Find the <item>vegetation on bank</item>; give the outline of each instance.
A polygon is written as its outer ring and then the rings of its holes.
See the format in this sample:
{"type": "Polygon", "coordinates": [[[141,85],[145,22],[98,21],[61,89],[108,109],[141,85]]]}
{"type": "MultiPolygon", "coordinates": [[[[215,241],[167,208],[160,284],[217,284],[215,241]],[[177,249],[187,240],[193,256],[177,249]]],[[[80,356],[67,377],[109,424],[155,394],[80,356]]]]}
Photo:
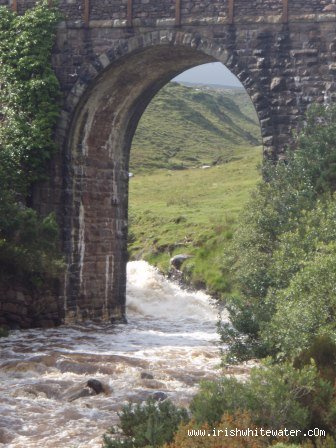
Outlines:
{"type": "Polygon", "coordinates": [[[253,369],[248,379],[243,382],[232,376],[224,376],[217,382],[206,381],[201,383],[200,391],[192,400],[189,411],[177,407],[169,401],[155,403],[151,401],[141,404],[130,404],[124,407],[120,415],[120,424],[112,429],[104,437],[103,448],[155,448],[159,447],[170,448],[223,448],[260,448],[274,446],[280,447],[329,448],[336,448],[336,413],[335,380],[336,344],[327,338],[322,338],[293,362],[289,361],[274,364],[270,358],[264,361],[261,366],[253,369]],[[230,430],[240,430],[245,431],[250,428],[258,431],[258,435],[240,433],[233,437],[228,436],[230,430]],[[261,435],[260,428],[271,433],[261,435]],[[220,432],[213,436],[213,428],[220,432]]]}
{"type": "Polygon", "coordinates": [[[185,281],[197,288],[206,288],[214,295],[222,295],[232,288],[225,261],[234,230],[239,224],[238,216],[243,206],[247,202],[250,190],[256,185],[259,175],[256,165],[261,159],[261,148],[257,147],[236,153],[237,160],[204,170],[199,168],[182,171],[172,171],[160,170],[146,175],[140,174],[130,179],[130,212],[129,251],[131,259],[144,259],[157,266],[164,272],[169,271],[169,258],[179,253],[185,253],[193,256],[183,265],[185,281]]]}
{"type": "Polygon", "coordinates": [[[254,368],[245,383],[231,376],[223,376],[219,382],[203,382],[199,392],[192,401],[188,413],[184,408],[179,408],[169,401],[155,403],[150,401],[142,404],[128,404],[119,415],[121,422],[104,436],[103,448],[196,448],[259,448],[275,446],[282,447],[336,448],[335,397],[333,383],[323,377],[321,367],[311,362],[299,368],[289,362],[272,365],[271,361],[266,361],[262,367],[254,368]],[[253,429],[257,434],[245,433],[248,428],[253,429]],[[230,436],[230,431],[234,431],[235,436],[230,436]],[[264,431],[262,435],[260,428],[264,431]]]}
{"type": "Polygon", "coordinates": [[[335,270],[336,252],[335,240],[336,204],[335,192],[336,186],[336,149],[335,145],[336,127],[336,108],[315,107],[311,109],[307,119],[307,125],[301,135],[297,138],[295,151],[288,151],[288,162],[275,165],[265,164],[264,172],[267,182],[260,183],[241,219],[242,226],[235,232],[230,261],[238,293],[226,298],[232,325],[222,325],[222,339],[231,346],[227,361],[270,355],[276,360],[291,359],[310,347],[317,337],[326,335],[336,342],[335,314],[336,310],[335,270]]]}
{"type": "Polygon", "coordinates": [[[108,434],[104,435],[104,439],[103,448],[132,448],[153,447],[162,446],[164,443],[172,441],[174,434],[181,423],[186,423],[190,420],[186,409],[177,407],[169,400],[156,402],[150,399],[143,404],[130,404],[125,405],[119,415],[120,421],[119,425],[110,429],[108,434]],[[116,439],[114,435],[120,435],[116,439]]]}
{"type": "Polygon", "coordinates": [[[48,163],[56,149],[53,137],[53,131],[59,114],[60,87],[51,66],[51,52],[55,37],[55,30],[59,17],[58,9],[49,6],[47,1],[43,1],[20,16],[6,7],[0,7],[0,182],[0,281],[5,281],[12,278],[39,281],[47,275],[53,275],[62,264],[58,248],[58,230],[54,215],[49,215],[43,219],[30,207],[32,192],[36,183],[45,181],[48,163]]]}

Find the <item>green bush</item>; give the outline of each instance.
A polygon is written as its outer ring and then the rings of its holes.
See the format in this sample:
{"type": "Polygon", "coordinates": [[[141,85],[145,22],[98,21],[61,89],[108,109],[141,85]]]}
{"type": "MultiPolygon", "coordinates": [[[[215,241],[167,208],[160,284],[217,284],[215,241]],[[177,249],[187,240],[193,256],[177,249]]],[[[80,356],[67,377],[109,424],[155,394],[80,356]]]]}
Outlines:
{"type": "Polygon", "coordinates": [[[157,447],[162,445],[166,442],[170,442],[180,423],[186,423],[188,420],[188,414],[185,409],[176,407],[171,401],[167,400],[160,402],[149,400],[143,404],[134,404],[130,403],[124,407],[119,415],[120,422],[118,428],[114,427],[109,432],[115,436],[112,439],[108,434],[104,435],[104,439],[103,448],[134,448],[157,447]]]}
{"type": "Polygon", "coordinates": [[[272,445],[272,448],[298,448],[302,445],[292,444],[278,443],[280,444],[272,445]]]}
{"type": "Polygon", "coordinates": [[[336,379],[336,343],[332,340],[330,336],[323,334],[325,335],[320,335],[315,338],[309,348],[302,351],[294,360],[293,364],[295,368],[301,368],[305,365],[309,365],[313,359],[321,377],[333,384],[335,383],[336,379]]]}
{"type": "Polygon", "coordinates": [[[0,8],[0,80],[1,84],[0,101],[2,112],[0,134],[1,162],[1,180],[9,185],[14,186],[14,190],[26,194],[26,189],[32,182],[45,178],[45,162],[50,159],[56,148],[53,138],[53,129],[59,116],[60,108],[60,91],[59,84],[51,65],[51,53],[54,42],[56,30],[56,25],[60,17],[56,9],[48,6],[48,1],[41,1],[33,8],[29,9],[22,15],[18,15],[4,6],[0,8]]]}
{"type": "Polygon", "coordinates": [[[201,423],[206,422],[214,426],[219,420],[221,415],[225,412],[232,414],[236,411],[247,410],[252,417],[255,424],[270,428],[279,428],[284,427],[304,430],[318,428],[325,431],[330,436],[336,437],[336,397],[335,393],[336,363],[336,344],[330,335],[318,335],[312,342],[308,349],[303,350],[295,359],[293,367],[289,362],[283,362],[279,364],[268,364],[264,367],[253,369],[249,379],[243,383],[234,378],[227,377],[216,383],[210,382],[202,384],[200,392],[194,399],[191,406],[194,418],[201,423]]]}
{"type": "Polygon", "coordinates": [[[324,439],[317,439],[314,444],[311,440],[306,441],[299,445],[286,444],[282,443],[274,445],[271,446],[274,448],[315,448],[336,448],[336,441],[333,437],[328,436],[324,439]]]}
{"type": "MultiPolygon", "coordinates": [[[[192,419],[187,425],[181,425],[175,435],[172,443],[163,445],[163,448],[250,448],[268,448],[270,441],[270,437],[257,437],[247,434],[243,434],[232,437],[220,436],[219,430],[224,434],[228,431],[233,430],[241,430],[245,432],[248,428],[251,431],[258,429],[254,423],[249,413],[245,411],[232,414],[225,413],[214,429],[218,431],[219,437],[210,436],[206,437],[205,435],[213,433],[214,427],[206,423],[198,424],[192,419]],[[190,432],[195,435],[190,437],[190,432]],[[195,429],[198,435],[194,434],[195,429]]],[[[283,437],[276,440],[283,440],[283,437]]]]}
{"type": "Polygon", "coordinates": [[[303,402],[310,411],[310,427],[315,428],[324,429],[328,435],[336,435],[336,409],[335,390],[336,368],[336,343],[327,335],[321,335],[316,337],[309,348],[302,351],[294,360],[294,367],[300,369],[305,365],[309,365],[313,360],[318,370],[319,376],[316,387],[312,394],[303,402]]]}
{"type": "Polygon", "coordinates": [[[229,362],[268,355],[289,358],[308,346],[317,334],[332,334],[336,337],[333,321],[333,303],[335,292],[332,285],[335,273],[332,267],[335,254],[335,237],[336,199],[333,195],[336,188],[336,107],[327,108],[315,107],[310,110],[304,132],[296,139],[295,150],[288,150],[286,163],[282,162],[275,165],[269,162],[265,163],[264,174],[266,181],[260,184],[241,219],[241,225],[234,237],[229,264],[235,279],[237,294],[226,299],[231,323],[223,323],[220,328],[222,341],[230,346],[225,362],[229,362]],[[323,267],[320,278],[318,273],[320,262],[323,267]]]}
{"type": "Polygon", "coordinates": [[[327,334],[336,340],[336,291],[335,287],[336,281],[336,246],[333,244],[326,246],[321,245],[312,259],[305,262],[304,267],[293,276],[288,287],[273,293],[275,305],[275,312],[270,321],[265,327],[261,334],[263,339],[272,347],[276,347],[278,356],[285,357],[293,357],[299,354],[302,349],[308,349],[316,337],[327,334]]]}
{"type": "Polygon", "coordinates": [[[197,423],[208,423],[213,426],[218,423],[225,412],[235,411],[241,408],[245,410],[244,393],[245,389],[244,384],[238,381],[233,377],[224,377],[221,381],[215,382],[209,381],[205,381],[201,383],[200,391],[195,395],[191,403],[190,408],[193,417],[197,423]]]}
{"type": "Polygon", "coordinates": [[[53,133],[60,110],[60,91],[59,84],[51,66],[51,53],[55,37],[57,23],[60,17],[56,8],[51,7],[46,0],[37,3],[34,8],[29,8],[22,16],[5,7],[0,6],[0,104],[1,108],[0,145],[0,281],[7,279],[28,277],[36,283],[46,276],[54,276],[62,267],[62,258],[58,249],[58,229],[54,215],[42,218],[30,208],[31,196],[35,183],[47,179],[48,163],[56,149],[53,133]]]}
{"type": "Polygon", "coordinates": [[[202,383],[200,391],[194,398],[190,407],[193,417],[197,423],[207,423],[214,425],[219,422],[224,412],[232,413],[247,410],[253,419],[254,423],[262,427],[277,429],[285,427],[291,429],[304,429],[309,427],[310,419],[309,410],[302,401],[305,397],[309,397],[315,389],[318,377],[316,368],[311,365],[305,366],[301,369],[296,369],[288,363],[283,363],[279,365],[268,365],[252,369],[250,377],[246,382],[242,382],[233,377],[224,377],[218,382],[206,382],[202,383]]]}

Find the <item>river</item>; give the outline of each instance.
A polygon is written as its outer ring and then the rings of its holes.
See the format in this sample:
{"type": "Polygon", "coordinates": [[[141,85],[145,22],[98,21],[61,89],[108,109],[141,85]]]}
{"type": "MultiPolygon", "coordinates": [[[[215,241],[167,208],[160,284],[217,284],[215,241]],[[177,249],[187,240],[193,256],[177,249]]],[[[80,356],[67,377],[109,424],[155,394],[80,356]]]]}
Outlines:
{"type": "Polygon", "coordinates": [[[127,305],[128,325],[118,325],[88,323],[44,330],[38,329],[11,332],[8,338],[1,339],[0,376],[0,447],[13,448],[101,448],[102,434],[118,420],[116,413],[127,400],[142,401],[157,392],[163,392],[177,404],[186,405],[196,391],[199,381],[204,378],[214,378],[219,375],[218,366],[220,362],[216,324],[218,313],[215,305],[205,293],[187,291],[163,277],[156,269],[143,261],[128,263],[127,305]],[[90,378],[102,381],[106,393],[69,401],[72,392],[83,388],[90,378]]]}

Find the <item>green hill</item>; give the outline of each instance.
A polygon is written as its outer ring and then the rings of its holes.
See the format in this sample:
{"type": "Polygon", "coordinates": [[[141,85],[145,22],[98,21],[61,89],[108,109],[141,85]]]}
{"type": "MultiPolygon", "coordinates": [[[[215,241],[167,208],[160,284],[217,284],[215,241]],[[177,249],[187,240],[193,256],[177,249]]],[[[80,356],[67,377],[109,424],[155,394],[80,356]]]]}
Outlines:
{"type": "Polygon", "coordinates": [[[261,146],[247,150],[236,160],[204,170],[199,168],[179,171],[158,170],[149,174],[139,174],[130,179],[129,238],[129,251],[130,259],[144,259],[157,266],[164,272],[169,271],[169,261],[172,256],[182,252],[194,256],[184,264],[187,281],[198,288],[205,287],[212,293],[221,295],[229,290],[231,286],[230,280],[225,270],[225,258],[234,230],[239,223],[238,216],[260,176],[256,166],[261,160],[261,146]]]}
{"type": "Polygon", "coordinates": [[[260,129],[257,117],[251,102],[243,89],[229,89],[213,88],[202,86],[189,87],[175,83],[168,83],[156,96],[149,105],[139,123],[132,145],[130,168],[132,172],[146,171],[159,168],[174,169],[179,169],[224,163],[235,157],[237,149],[260,145],[260,129]]]}
{"type": "Polygon", "coordinates": [[[184,265],[185,279],[196,287],[205,287],[212,293],[222,296],[232,287],[225,265],[226,254],[235,228],[239,225],[238,216],[248,198],[250,192],[260,177],[256,165],[261,162],[260,130],[252,103],[244,90],[200,87],[187,87],[171,83],[160,92],[145,111],[134,139],[131,155],[131,169],[136,175],[130,179],[130,208],[129,251],[130,259],[145,259],[165,272],[169,270],[169,261],[172,256],[182,252],[193,256],[184,265]],[[211,165],[210,169],[200,169],[204,164],[211,165]]]}

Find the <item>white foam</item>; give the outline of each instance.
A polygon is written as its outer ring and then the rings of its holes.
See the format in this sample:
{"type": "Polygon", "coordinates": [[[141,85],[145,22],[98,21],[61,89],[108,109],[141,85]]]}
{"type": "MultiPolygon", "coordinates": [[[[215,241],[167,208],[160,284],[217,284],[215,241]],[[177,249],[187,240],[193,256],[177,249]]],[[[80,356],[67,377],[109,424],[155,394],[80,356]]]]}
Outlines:
{"type": "Polygon", "coordinates": [[[6,448],[34,448],[39,445],[48,448],[81,447],[100,448],[103,433],[117,420],[116,410],[127,400],[142,399],[157,390],[162,390],[178,402],[188,401],[197,388],[197,382],[206,374],[214,375],[219,361],[218,349],[214,342],[218,341],[216,330],[217,310],[211,303],[211,298],[203,292],[190,292],[169,281],[154,268],[144,261],[128,263],[127,303],[129,325],[117,325],[88,323],[45,330],[37,329],[11,332],[10,336],[2,341],[0,384],[1,408],[0,427],[4,427],[12,440],[6,444],[6,448]],[[111,388],[111,393],[79,399],[69,403],[62,400],[62,392],[69,387],[84,385],[93,376],[111,388]],[[139,372],[145,369],[154,374],[154,385],[141,380],[139,372]],[[85,368],[93,365],[98,368],[92,373],[85,373],[85,368]],[[56,389],[60,394],[46,396],[44,392],[56,389]]]}
{"type": "Polygon", "coordinates": [[[183,320],[192,318],[197,320],[200,324],[203,321],[216,321],[218,313],[214,307],[210,306],[211,298],[203,292],[197,291],[190,291],[183,289],[177,284],[172,282],[167,279],[154,267],[143,261],[134,261],[127,264],[127,306],[130,314],[134,313],[149,317],[183,320]]]}

